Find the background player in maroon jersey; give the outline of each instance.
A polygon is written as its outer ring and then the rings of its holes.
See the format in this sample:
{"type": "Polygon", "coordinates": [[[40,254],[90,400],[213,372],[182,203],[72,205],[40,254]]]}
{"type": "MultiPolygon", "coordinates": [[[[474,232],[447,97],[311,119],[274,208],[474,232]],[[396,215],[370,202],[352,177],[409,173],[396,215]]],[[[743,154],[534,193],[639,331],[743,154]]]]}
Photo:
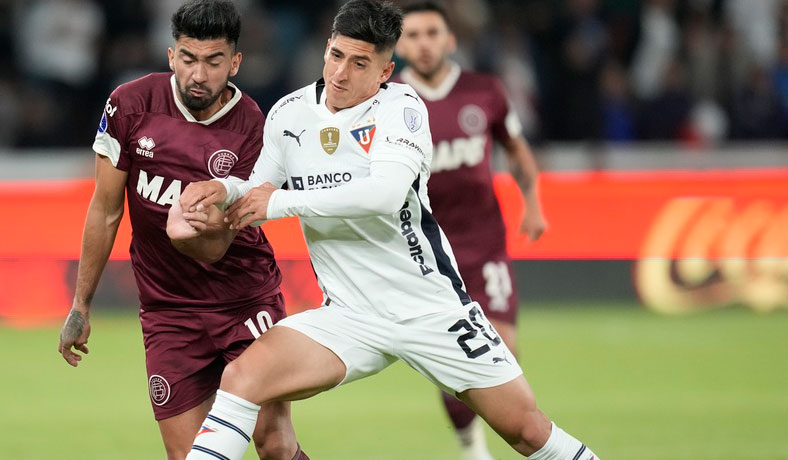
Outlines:
{"type": "MultiPolygon", "coordinates": [[[[434,148],[429,185],[429,197],[434,214],[452,245],[460,271],[470,297],[481,304],[485,313],[510,349],[515,352],[517,299],[512,276],[511,262],[506,252],[505,228],[493,189],[491,163],[491,152],[495,140],[503,146],[510,160],[526,201],[526,212],[520,229],[532,240],[538,239],[546,228],[537,191],[537,168],[516,115],[510,107],[502,85],[496,77],[462,70],[448,57],[456,48],[456,41],[449,27],[445,11],[440,4],[428,0],[409,4],[404,7],[403,32],[397,46],[397,53],[409,63],[399,77],[404,82],[410,84],[424,101],[429,111],[434,148]]],[[[457,399],[444,393],[444,403],[457,432],[466,458],[473,460],[491,459],[480,424],[474,412],[457,399]]]]}
{"type": "MultiPolygon", "coordinates": [[[[195,0],[184,3],[172,17],[174,46],[168,50],[171,73],[152,74],[118,87],[107,100],[93,147],[96,153],[96,187],[87,213],[74,302],[62,330],[58,349],[68,363],[75,367],[83,357],[74,351],[88,353],[89,315],[92,298],[113,244],[127,195],[133,234],[130,252],[140,298],[140,312],[151,401],[169,460],[185,458],[210,408],[225,365],[240,354],[254,339],[286,315],[279,287],[281,277],[268,242],[258,229],[233,232],[223,222],[223,213],[213,207],[211,224],[195,230],[182,220],[189,232],[180,232],[175,218],[172,243],[166,232],[168,209],[177,204],[182,189],[190,182],[232,176],[247,179],[261,149],[264,118],[255,102],[227,80],[238,72],[242,56],[236,49],[241,20],[231,1],[195,0]]],[[[283,460],[308,458],[299,449],[290,420],[289,403],[273,403],[264,408],[254,434],[260,458],[283,460]]]]}

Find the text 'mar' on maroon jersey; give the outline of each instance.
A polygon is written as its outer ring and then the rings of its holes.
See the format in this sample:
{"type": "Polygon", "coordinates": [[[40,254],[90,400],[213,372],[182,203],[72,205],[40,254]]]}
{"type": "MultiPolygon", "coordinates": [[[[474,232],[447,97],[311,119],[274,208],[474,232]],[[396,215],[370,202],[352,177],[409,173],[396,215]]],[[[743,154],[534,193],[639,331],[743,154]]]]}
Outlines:
{"type": "Polygon", "coordinates": [[[260,230],[252,227],[239,233],[222,259],[214,264],[203,264],[181,254],[174,248],[166,234],[166,221],[170,206],[190,182],[232,176],[247,179],[261,151],[264,118],[256,103],[231,84],[233,97],[216,115],[205,121],[196,121],[176,97],[174,75],[158,72],[119,86],[107,100],[93,147],[96,152],[109,158],[117,168],[128,173],[126,192],[133,233],[130,252],[142,306],[149,310],[165,308],[231,308],[247,304],[278,292],[281,276],[274,260],[272,248],[260,230]]]}
{"type": "Polygon", "coordinates": [[[433,213],[450,242],[458,262],[462,266],[482,264],[499,254],[505,254],[505,228],[492,183],[491,153],[495,141],[504,142],[521,134],[522,129],[516,114],[511,109],[501,82],[495,76],[460,70],[458,65],[452,64],[451,71],[441,85],[434,89],[419,83],[407,67],[398,78],[413,87],[427,106],[434,146],[428,190],[433,213]]]}

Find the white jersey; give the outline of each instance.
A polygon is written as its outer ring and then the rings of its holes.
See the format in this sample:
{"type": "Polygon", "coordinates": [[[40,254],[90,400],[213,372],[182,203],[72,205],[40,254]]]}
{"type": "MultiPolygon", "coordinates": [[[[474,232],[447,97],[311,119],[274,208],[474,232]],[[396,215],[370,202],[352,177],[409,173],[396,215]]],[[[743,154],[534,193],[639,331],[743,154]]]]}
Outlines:
{"type": "MultiPolygon", "coordinates": [[[[470,302],[447,239],[431,214],[426,188],[432,153],[432,143],[426,107],[409,85],[385,83],[375,96],[354,107],[331,113],[325,105],[324,85],[322,80],[287,95],[275,104],[268,116],[264,131],[264,147],[249,183],[241,191],[265,181],[280,186],[286,182],[290,191],[322,189],[347,186],[361,179],[370,177],[370,167],[377,162],[395,162],[407,166],[416,177],[398,211],[391,214],[352,218],[332,217],[339,214],[289,213],[298,214],[314,268],[325,295],[325,304],[337,305],[362,313],[371,313],[396,320],[406,319],[430,313],[460,308],[470,302]]],[[[269,206],[269,218],[282,217],[271,213],[275,199],[298,195],[287,191],[276,191],[269,206]]]]}

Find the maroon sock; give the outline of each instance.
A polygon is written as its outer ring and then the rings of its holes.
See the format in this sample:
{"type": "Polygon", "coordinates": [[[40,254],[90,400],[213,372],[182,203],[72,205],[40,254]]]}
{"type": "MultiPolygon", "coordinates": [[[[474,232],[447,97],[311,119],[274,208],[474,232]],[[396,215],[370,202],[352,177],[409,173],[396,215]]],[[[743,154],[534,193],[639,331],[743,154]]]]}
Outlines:
{"type": "Polygon", "coordinates": [[[456,429],[462,429],[467,427],[473,420],[476,415],[470,408],[461,401],[451,396],[444,392],[441,392],[442,399],[447,412],[452,423],[456,429]]]}
{"type": "Polygon", "coordinates": [[[298,449],[292,460],[310,460],[310,459],[305,452],[304,453],[299,443],[298,448],[298,449]]]}

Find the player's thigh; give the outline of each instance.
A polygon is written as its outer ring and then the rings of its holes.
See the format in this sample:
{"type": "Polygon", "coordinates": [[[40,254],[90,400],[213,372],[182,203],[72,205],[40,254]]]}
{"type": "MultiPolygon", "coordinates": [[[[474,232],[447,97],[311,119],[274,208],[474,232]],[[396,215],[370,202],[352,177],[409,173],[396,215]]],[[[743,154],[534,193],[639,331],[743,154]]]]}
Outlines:
{"type": "Polygon", "coordinates": [[[516,325],[508,321],[494,319],[487,316],[494,329],[512,353],[516,356],[518,355],[517,348],[517,342],[516,325]]]}
{"type": "Polygon", "coordinates": [[[459,394],[459,398],[478,414],[500,435],[510,444],[531,446],[533,451],[545,443],[550,434],[551,426],[550,420],[538,409],[533,391],[524,376],[520,375],[508,382],[494,387],[469,389],[459,394]]]}
{"type": "Polygon", "coordinates": [[[449,394],[455,395],[471,388],[485,388],[500,385],[520,376],[522,372],[510,350],[506,346],[487,320],[478,304],[474,302],[459,309],[427,315],[401,322],[397,331],[397,338],[399,345],[398,356],[449,394]]]}
{"type": "Polygon", "coordinates": [[[287,327],[275,326],[255,341],[235,360],[226,367],[222,378],[221,389],[258,404],[267,402],[292,400],[305,398],[333,387],[342,381],[345,374],[345,367],[342,361],[329,349],[302,333],[287,327]]]}
{"type": "Polygon", "coordinates": [[[191,448],[195,436],[199,430],[201,425],[209,411],[214,399],[213,395],[196,406],[186,411],[174,416],[159,420],[158,424],[167,455],[168,460],[183,460],[186,456],[191,448]]]}
{"type": "Polygon", "coordinates": [[[246,306],[223,312],[217,312],[211,315],[211,322],[206,321],[206,326],[210,331],[212,340],[220,350],[227,364],[235,359],[250,345],[258,338],[286,316],[283,295],[278,293],[246,306]]]}

